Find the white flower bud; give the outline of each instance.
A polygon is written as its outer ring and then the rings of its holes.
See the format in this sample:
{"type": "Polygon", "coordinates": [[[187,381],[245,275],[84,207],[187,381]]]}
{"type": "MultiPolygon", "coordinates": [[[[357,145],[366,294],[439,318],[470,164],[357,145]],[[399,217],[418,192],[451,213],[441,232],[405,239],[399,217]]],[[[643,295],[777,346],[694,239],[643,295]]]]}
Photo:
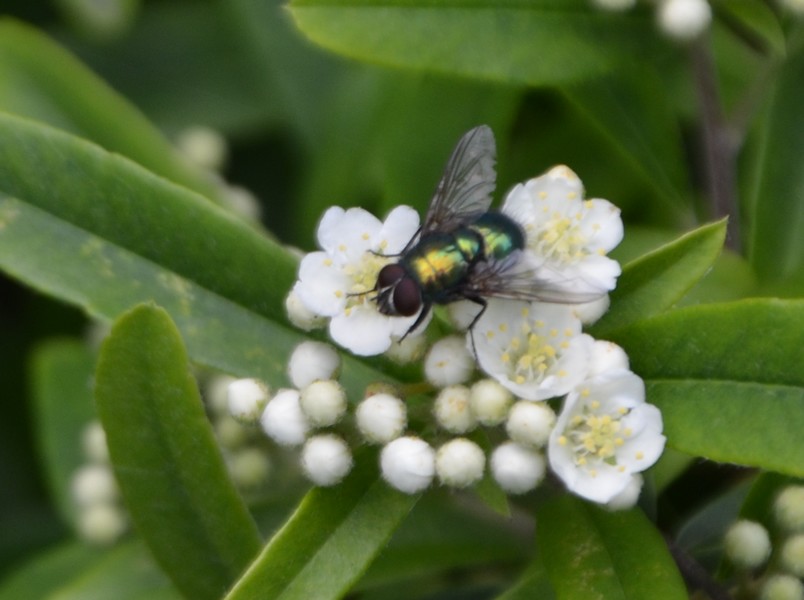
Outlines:
{"type": "Polygon", "coordinates": [[[331,486],[337,484],[350,472],[353,463],[350,449],[344,440],[337,436],[330,434],[313,436],[307,441],[302,452],[301,463],[306,476],[317,486],[331,486]]]}
{"type": "Polygon", "coordinates": [[[227,414],[216,419],[214,423],[214,429],[216,437],[220,445],[224,448],[232,450],[240,447],[248,440],[248,432],[245,426],[236,420],[232,416],[227,414]]]}
{"type": "Polygon", "coordinates": [[[433,385],[437,387],[444,387],[462,383],[468,380],[474,369],[474,362],[467,348],[463,337],[455,336],[448,336],[433,344],[425,360],[424,369],[426,379],[433,385]]]}
{"type": "Polygon", "coordinates": [[[452,385],[441,390],[434,402],[433,413],[440,426],[451,433],[464,433],[476,427],[476,420],[470,405],[470,390],[463,385],[452,385]]]}
{"type": "Polygon", "coordinates": [[[552,409],[546,403],[526,401],[522,400],[514,404],[510,411],[506,425],[507,433],[512,440],[524,446],[535,447],[543,447],[547,442],[556,420],[556,416],[552,409]]]}
{"type": "Polygon", "coordinates": [[[436,461],[435,465],[438,476],[441,483],[456,488],[463,488],[468,487],[482,478],[485,465],[485,456],[482,449],[475,443],[464,438],[457,438],[446,443],[439,448],[436,454],[436,461]]]}
{"type": "Polygon", "coordinates": [[[424,335],[409,335],[401,341],[393,339],[389,348],[385,353],[386,356],[398,364],[406,364],[417,361],[423,356],[426,348],[427,341],[424,335]]]}
{"type": "Polygon", "coordinates": [[[227,464],[231,476],[235,484],[240,488],[251,489],[259,487],[266,482],[271,469],[271,463],[265,452],[257,448],[245,448],[228,456],[227,464]]]}
{"type": "Polygon", "coordinates": [[[119,490],[111,468],[106,465],[85,465],[73,474],[71,485],[71,489],[74,500],[80,506],[88,506],[103,503],[111,503],[119,498],[119,490]]]}
{"type": "Polygon", "coordinates": [[[78,514],[77,521],[78,534],[89,543],[101,545],[108,545],[117,540],[126,531],[127,523],[123,510],[113,504],[101,503],[88,506],[78,514]]]}
{"type": "Polygon", "coordinates": [[[514,442],[506,442],[495,449],[490,460],[491,471],[494,478],[504,491],[513,494],[521,494],[532,490],[541,482],[545,475],[546,465],[544,458],[539,452],[526,448],[514,442]]]}
{"type": "Polygon", "coordinates": [[[574,305],[573,310],[574,313],[584,325],[591,325],[601,318],[608,310],[610,306],[610,298],[607,293],[594,300],[579,304],[574,305]]]}
{"type": "Polygon", "coordinates": [[[425,441],[414,437],[402,437],[394,440],[383,448],[380,459],[382,475],[388,484],[402,492],[409,494],[413,494],[423,490],[429,486],[435,473],[435,452],[425,441]]]}
{"type": "Polygon", "coordinates": [[[447,304],[447,312],[450,321],[457,330],[465,332],[477,316],[481,309],[479,305],[474,302],[467,300],[461,300],[447,304]]]}
{"type": "Polygon", "coordinates": [[[224,189],[223,199],[225,203],[234,214],[248,221],[260,221],[262,214],[262,207],[257,197],[249,190],[241,186],[233,185],[227,185],[224,189]]]}
{"type": "Polygon", "coordinates": [[[371,443],[386,443],[400,436],[405,429],[407,424],[406,406],[399,398],[386,393],[379,393],[370,396],[361,402],[356,409],[356,419],[358,428],[366,440],[371,443]]]}
{"type": "Polygon", "coordinates": [[[777,574],[768,578],[763,585],[759,596],[760,600],[804,600],[804,584],[797,578],[790,575],[782,574],[777,574]]]}
{"type": "Polygon", "coordinates": [[[285,307],[289,321],[296,327],[305,331],[310,331],[323,327],[326,323],[326,318],[311,311],[303,304],[295,290],[291,290],[285,301],[285,307]]]}
{"type": "Polygon", "coordinates": [[[658,10],[659,27],[669,36],[682,41],[692,40],[700,35],[708,28],[712,17],[711,8],[707,0],[662,0],[658,10]]]}
{"type": "Polygon", "coordinates": [[[192,126],[180,131],[176,139],[176,144],[180,152],[193,164],[206,170],[217,171],[223,167],[228,157],[228,147],[225,138],[217,131],[211,128],[203,126],[192,126]]]}
{"type": "Polygon", "coordinates": [[[494,379],[484,379],[475,383],[470,390],[470,407],[478,422],[487,426],[493,426],[501,423],[506,420],[513,398],[512,393],[494,379]]]}
{"type": "Polygon", "coordinates": [[[300,400],[301,406],[310,424],[314,427],[328,427],[338,422],[345,412],[347,407],[346,394],[342,386],[334,380],[321,380],[315,381],[304,388],[301,392],[300,400]]]}
{"type": "Polygon", "coordinates": [[[227,405],[229,413],[238,421],[245,424],[252,424],[256,422],[267,404],[269,396],[269,390],[266,384],[256,379],[246,378],[248,379],[238,379],[231,382],[227,389],[227,405]]]}
{"type": "Polygon", "coordinates": [[[782,547],[781,554],[781,563],[785,569],[794,575],[800,578],[804,577],[804,534],[798,534],[787,539],[782,547]]]}
{"type": "Polygon", "coordinates": [[[340,358],[336,350],[331,346],[322,342],[306,341],[299,344],[292,353],[288,364],[288,374],[293,385],[300,389],[317,380],[335,379],[340,366],[340,358]]]}
{"type": "Polygon", "coordinates": [[[631,508],[636,505],[644,482],[643,477],[638,473],[634,473],[627,486],[604,505],[608,510],[615,511],[626,510],[631,508]]]}
{"type": "Polygon", "coordinates": [[[727,530],[724,541],[725,554],[735,566],[748,569],[756,568],[764,563],[770,554],[771,547],[768,532],[761,524],[747,520],[739,520],[727,530]]]}
{"type": "Polygon", "coordinates": [[[237,379],[227,375],[214,375],[205,382],[203,392],[204,399],[211,413],[216,416],[229,415],[228,400],[228,389],[230,384],[237,379]]]}
{"type": "Polygon", "coordinates": [[[804,531],[804,486],[800,485],[786,487],[779,495],[775,501],[774,506],[774,511],[776,519],[780,526],[788,532],[800,532],[804,531]]]}
{"type": "Polygon", "coordinates": [[[91,420],[85,427],[82,433],[82,446],[84,454],[89,461],[102,464],[109,462],[109,455],[105,432],[101,424],[98,420],[91,420]]]}
{"type": "Polygon", "coordinates": [[[301,408],[299,400],[300,394],[297,390],[289,389],[282,389],[277,392],[273,399],[269,401],[260,419],[261,425],[266,434],[278,444],[288,446],[296,446],[302,444],[305,440],[310,427],[301,408]]]}

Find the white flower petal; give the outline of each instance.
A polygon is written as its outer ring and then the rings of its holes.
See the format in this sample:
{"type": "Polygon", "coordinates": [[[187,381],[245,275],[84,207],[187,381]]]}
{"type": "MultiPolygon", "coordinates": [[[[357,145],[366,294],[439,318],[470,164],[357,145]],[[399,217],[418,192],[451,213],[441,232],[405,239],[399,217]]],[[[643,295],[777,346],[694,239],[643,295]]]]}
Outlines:
{"type": "Polygon", "coordinates": [[[390,347],[393,325],[389,317],[381,314],[373,307],[365,305],[355,305],[348,314],[338,314],[331,319],[329,327],[330,335],[335,342],[357,355],[366,356],[380,354],[384,352],[390,347]]]}
{"type": "Polygon", "coordinates": [[[389,213],[377,234],[375,242],[376,250],[387,255],[393,255],[401,252],[417,232],[420,220],[418,212],[410,206],[398,206],[389,213]]]}
{"type": "Polygon", "coordinates": [[[346,304],[350,285],[348,278],[338,266],[323,252],[314,252],[305,256],[300,263],[299,278],[293,290],[304,306],[317,315],[329,317],[342,312],[346,304]]]}
{"type": "Polygon", "coordinates": [[[372,243],[383,224],[372,214],[361,208],[350,208],[344,212],[333,211],[334,206],[325,213],[318,230],[318,240],[320,245],[329,255],[349,261],[356,260],[365,252],[373,249],[372,243]]]}

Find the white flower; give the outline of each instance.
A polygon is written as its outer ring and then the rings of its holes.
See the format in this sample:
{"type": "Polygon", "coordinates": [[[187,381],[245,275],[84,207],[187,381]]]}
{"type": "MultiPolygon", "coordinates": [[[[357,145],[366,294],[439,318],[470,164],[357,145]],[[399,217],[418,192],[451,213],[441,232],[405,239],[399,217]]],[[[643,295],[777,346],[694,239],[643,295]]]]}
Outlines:
{"type": "Polygon", "coordinates": [[[236,380],[236,378],[222,374],[217,374],[212,376],[204,382],[203,395],[204,399],[211,412],[216,416],[229,415],[228,404],[228,388],[230,384],[236,380]]]}
{"type": "Polygon", "coordinates": [[[770,555],[771,545],[768,531],[759,523],[747,520],[739,520],[730,527],[725,534],[724,543],[725,554],[735,566],[748,569],[756,568],[764,563],[770,555]]]}
{"type": "Polygon", "coordinates": [[[74,500],[80,506],[88,506],[101,503],[111,503],[119,497],[119,490],[111,468],[106,465],[87,465],[82,467],[72,476],[71,489],[74,500]]]}
{"type": "Polygon", "coordinates": [[[448,336],[434,343],[427,355],[424,366],[425,376],[430,383],[437,387],[443,387],[466,382],[474,369],[474,361],[466,346],[464,338],[460,336],[448,336]]]}
{"type": "Polygon", "coordinates": [[[776,499],[773,507],[775,516],[777,521],[782,528],[789,532],[804,532],[804,485],[792,485],[785,488],[776,499]]]}
{"type": "Polygon", "coordinates": [[[668,35],[682,41],[694,39],[706,30],[711,22],[712,14],[711,8],[707,0],[662,0],[658,10],[659,27],[668,35]]]}
{"type": "Polygon", "coordinates": [[[629,485],[632,474],[645,470],[655,462],[664,450],[665,438],[662,434],[662,419],[659,410],[644,401],[644,385],[641,379],[630,371],[620,370],[591,378],[568,395],[549,440],[548,455],[552,469],[573,493],[599,503],[607,503],[629,485]]]}
{"type": "Polygon", "coordinates": [[[325,380],[321,381],[315,381],[301,390],[300,401],[302,409],[311,425],[315,427],[327,427],[336,424],[346,411],[347,406],[345,389],[337,382],[332,380],[325,380]]]}
{"type": "Polygon", "coordinates": [[[804,584],[797,578],[793,576],[785,574],[777,574],[768,578],[763,585],[760,596],[760,600],[804,600],[804,584]]]}
{"type": "Polygon", "coordinates": [[[414,437],[402,437],[394,440],[383,448],[380,459],[382,476],[391,486],[405,493],[413,494],[423,490],[429,486],[435,473],[435,452],[425,441],[414,437]]]}
{"type": "Polygon", "coordinates": [[[313,436],[307,441],[302,452],[301,463],[306,476],[315,484],[319,486],[330,486],[339,483],[351,470],[353,463],[352,456],[348,446],[340,437],[330,434],[313,436]]]}
{"type": "Polygon", "coordinates": [[[506,418],[513,399],[512,394],[498,382],[492,379],[483,379],[473,384],[470,390],[470,406],[478,422],[487,426],[493,426],[502,423],[506,418]]]}
{"type": "Polygon", "coordinates": [[[369,396],[358,405],[355,417],[359,429],[369,443],[387,443],[401,435],[407,424],[407,417],[405,404],[398,398],[386,393],[380,393],[369,396]]]}
{"type": "Polygon", "coordinates": [[[511,408],[506,425],[506,431],[512,440],[524,446],[539,447],[546,445],[553,427],[556,421],[556,416],[552,409],[545,403],[537,403],[523,400],[518,402],[511,408]]]}
{"type": "Polygon", "coordinates": [[[470,400],[470,390],[464,386],[454,385],[442,389],[434,401],[433,413],[440,426],[451,433],[464,433],[476,427],[476,419],[471,409],[470,400]]]}
{"type": "Polygon", "coordinates": [[[409,335],[401,340],[393,339],[392,343],[385,355],[393,361],[399,364],[406,364],[418,361],[424,355],[427,345],[427,340],[425,336],[417,335],[409,335]]]}
{"type": "Polygon", "coordinates": [[[584,325],[591,325],[600,319],[608,310],[610,306],[610,298],[608,294],[604,294],[596,299],[586,302],[573,305],[574,312],[584,325]]]}
{"type": "Polygon", "coordinates": [[[291,381],[296,388],[302,388],[317,380],[327,380],[336,377],[340,366],[340,358],[336,350],[329,344],[313,341],[305,341],[296,346],[292,353],[288,363],[288,374],[291,381]]]}
{"type": "Polygon", "coordinates": [[[461,488],[468,487],[482,478],[485,464],[485,456],[482,449],[475,443],[464,438],[456,438],[442,445],[436,453],[436,469],[440,482],[451,487],[461,488]]]}
{"type": "Polygon", "coordinates": [[[249,378],[235,380],[230,383],[227,390],[227,404],[229,412],[237,421],[246,424],[255,423],[260,416],[268,401],[269,393],[268,387],[263,382],[249,378]]]}
{"type": "Polygon", "coordinates": [[[607,510],[614,511],[627,510],[636,505],[644,483],[644,478],[638,473],[633,475],[624,489],[608,501],[604,506],[607,510]]]}
{"type": "Polygon", "coordinates": [[[627,355],[621,347],[611,342],[605,341],[595,340],[589,360],[589,368],[588,377],[602,374],[609,371],[629,369],[629,360],[627,355]]]}
{"type": "Polygon", "coordinates": [[[533,272],[533,277],[544,282],[548,289],[593,299],[613,289],[621,271],[618,263],[604,255],[622,241],[623,228],[619,209],[605,199],[584,200],[583,185],[575,173],[565,166],[558,166],[539,177],[514,187],[504,201],[502,211],[522,226],[526,236],[526,251],[523,260],[533,272]]]}
{"type": "Polygon", "coordinates": [[[393,338],[403,337],[419,315],[409,317],[389,316],[380,313],[371,293],[375,286],[379,270],[394,259],[388,257],[400,253],[415,234],[419,225],[419,216],[411,207],[401,206],[394,209],[383,223],[364,209],[332,207],[326,211],[319,225],[317,235],[321,251],[309,253],[301,260],[298,282],[293,289],[303,304],[314,314],[330,318],[329,327],[330,335],[338,344],[359,355],[376,355],[388,350],[393,338]]]}
{"type": "Polygon", "coordinates": [[[261,426],[267,435],[280,445],[291,446],[301,445],[305,440],[310,427],[300,405],[300,391],[292,389],[281,389],[268,403],[260,419],[261,426]]]}
{"type": "MultiPolygon", "coordinates": [[[[474,328],[474,343],[481,369],[519,397],[529,400],[542,400],[565,394],[584,379],[593,343],[592,337],[581,333],[581,323],[574,314],[571,306],[557,304],[535,303],[501,300],[492,300],[474,328]]],[[[472,334],[467,336],[467,345],[471,347],[472,334]]]]}
{"type": "Polygon", "coordinates": [[[220,170],[226,162],[228,154],[228,146],[225,138],[217,130],[204,126],[197,125],[188,127],[178,133],[176,140],[176,145],[180,153],[192,164],[206,170],[215,171],[220,170]]]}
{"type": "Polygon", "coordinates": [[[514,494],[523,494],[535,488],[544,478],[546,466],[543,456],[537,451],[526,448],[514,442],[506,442],[495,449],[490,460],[491,471],[494,478],[504,491],[514,494]]]}

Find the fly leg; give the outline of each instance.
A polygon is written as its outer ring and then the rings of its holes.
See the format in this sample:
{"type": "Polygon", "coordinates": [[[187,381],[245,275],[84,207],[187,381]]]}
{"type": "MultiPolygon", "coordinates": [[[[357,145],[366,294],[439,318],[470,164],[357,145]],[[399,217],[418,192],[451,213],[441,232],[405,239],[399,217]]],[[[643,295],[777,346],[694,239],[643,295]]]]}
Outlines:
{"type": "Polygon", "coordinates": [[[401,342],[411,333],[417,329],[425,319],[429,313],[431,308],[432,304],[428,302],[424,302],[418,316],[416,320],[413,324],[398,341],[401,342]]]}
{"type": "Polygon", "coordinates": [[[477,354],[474,337],[474,327],[475,325],[486,310],[488,306],[486,299],[480,296],[466,296],[463,298],[481,306],[481,310],[477,313],[469,325],[467,329],[470,335],[474,357],[477,359],[477,354]]]}

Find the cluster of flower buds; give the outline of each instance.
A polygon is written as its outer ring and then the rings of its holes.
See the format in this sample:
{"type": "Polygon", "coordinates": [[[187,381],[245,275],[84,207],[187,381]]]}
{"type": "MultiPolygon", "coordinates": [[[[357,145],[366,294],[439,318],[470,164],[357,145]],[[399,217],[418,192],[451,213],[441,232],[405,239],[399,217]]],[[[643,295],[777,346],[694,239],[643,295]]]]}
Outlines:
{"type": "Polygon", "coordinates": [[[477,302],[461,301],[449,304],[450,317],[459,332],[430,343],[424,333],[430,314],[414,332],[409,330],[421,315],[391,316],[380,310],[375,297],[379,271],[407,249],[419,230],[419,215],[409,207],[396,207],[383,222],[361,209],[329,208],[318,227],[319,250],[302,258],[298,280],[286,302],[291,321],[306,330],[327,326],[332,340],[357,355],[386,354],[394,360],[417,360],[424,354],[424,376],[434,390],[430,421],[407,423],[408,401],[400,391],[378,386],[350,403],[337,380],[338,352],[320,341],[302,343],[290,358],[289,377],[295,388],[278,390],[259,417],[264,431],[279,444],[303,446],[301,463],[310,480],[319,485],[333,485],[346,475],[352,463],[349,435],[333,430],[346,428],[343,419],[354,406],[353,420],[363,443],[381,444],[380,469],[387,483],[406,493],[422,491],[437,478],[441,484],[461,488],[477,483],[487,471],[502,489],[514,495],[530,491],[543,480],[548,465],[571,492],[595,502],[618,508],[634,505],[642,485],[641,472],[654,464],[664,449],[661,413],[646,401],[643,381],[629,369],[627,354],[613,343],[596,340],[581,330],[608,310],[608,292],[615,287],[620,265],[606,255],[623,237],[619,210],[605,199],[585,200],[582,182],[568,167],[560,166],[510,190],[500,211],[520,226],[524,238],[521,259],[529,277],[543,285],[552,302],[494,297],[491,293],[479,318],[477,302]]]}
{"type": "Polygon", "coordinates": [[[726,556],[734,567],[745,574],[740,583],[747,588],[760,588],[759,597],[763,600],[804,600],[804,530],[804,485],[791,485],[783,489],[776,498],[773,505],[773,515],[778,534],[775,548],[768,530],[762,524],[747,520],[738,520],[725,532],[724,547],[726,556]]]}

